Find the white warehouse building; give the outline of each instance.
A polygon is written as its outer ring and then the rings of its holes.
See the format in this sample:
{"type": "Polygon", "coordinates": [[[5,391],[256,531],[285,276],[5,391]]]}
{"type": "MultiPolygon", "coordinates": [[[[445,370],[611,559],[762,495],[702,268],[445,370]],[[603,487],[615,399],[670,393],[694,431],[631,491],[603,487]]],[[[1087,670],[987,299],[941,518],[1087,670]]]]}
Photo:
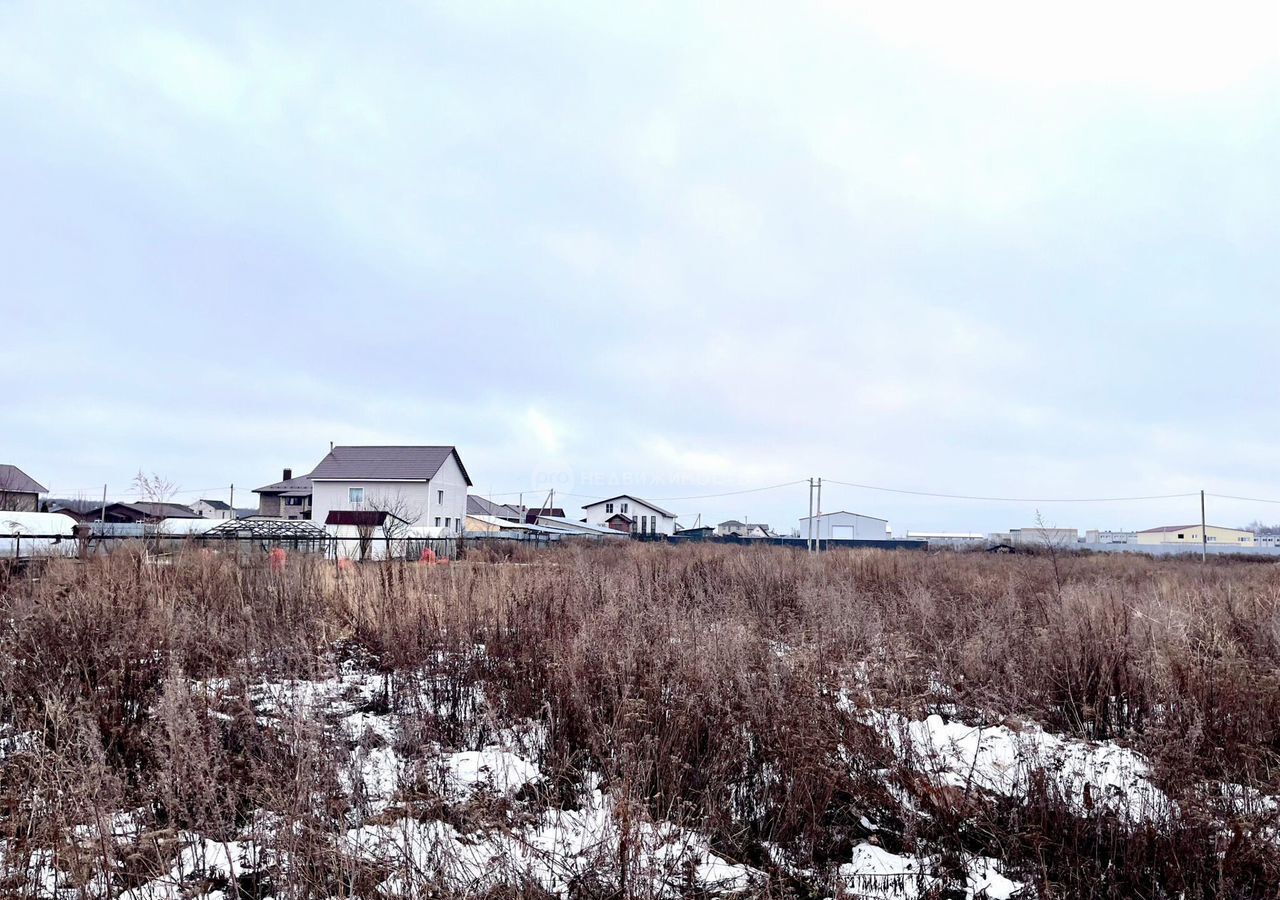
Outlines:
{"type": "Polygon", "coordinates": [[[821,540],[886,540],[890,535],[889,522],[884,519],[843,511],[836,511],[812,517],[805,517],[800,520],[800,537],[807,539],[812,537],[821,540]]]}

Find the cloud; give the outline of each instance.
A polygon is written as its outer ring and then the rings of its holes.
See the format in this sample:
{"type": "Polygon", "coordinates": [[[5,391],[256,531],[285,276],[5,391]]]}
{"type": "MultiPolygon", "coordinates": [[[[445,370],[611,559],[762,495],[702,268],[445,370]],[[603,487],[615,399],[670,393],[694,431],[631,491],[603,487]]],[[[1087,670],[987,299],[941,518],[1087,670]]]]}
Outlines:
{"type": "MultiPolygon", "coordinates": [[[[327,8],[303,16],[269,5],[207,13],[141,2],[106,11],[13,3],[0,12],[0,109],[12,137],[0,150],[10,190],[0,218],[9,302],[6,370],[39,374],[0,401],[13,435],[5,452],[48,484],[120,483],[141,463],[187,485],[266,483],[286,464],[302,471],[334,440],[458,443],[476,482],[498,492],[544,486],[592,495],[623,482],[662,496],[694,495],[809,477],[1016,496],[1148,493],[1215,484],[1277,497],[1265,461],[1280,426],[1256,412],[1271,400],[1279,137],[1275,7],[948,5],[655,5],[623,13],[590,5],[327,8]]],[[[911,527],[1007,528],[1014,511],[848,492],[842,499],[911,527]]],[[[783,522],[804,502],[785,491],[752,496],[750,509],[783,522]]],[[[1122,517],[1086,507],[1065,514],[1122,517]]]]}

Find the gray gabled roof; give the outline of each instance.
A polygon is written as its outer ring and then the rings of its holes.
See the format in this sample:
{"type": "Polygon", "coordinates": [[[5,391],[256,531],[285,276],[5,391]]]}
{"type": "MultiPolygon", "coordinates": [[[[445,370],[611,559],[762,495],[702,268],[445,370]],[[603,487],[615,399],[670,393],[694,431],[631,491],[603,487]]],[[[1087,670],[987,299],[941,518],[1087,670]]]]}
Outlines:
{"type": "Polygon", "coordinates": [[[365,481],[428,480],[434,477],[451,455],[455,458],[468,486],[473,485],[454,446],[335,446],[308,476],[313,480],[346,480],[365,481]]]}
{"type": "Polygon", "coordinates": [[[313,489],[310,477],[303,475],[254,489],[253,493],[300,495],[309,495],[313,489]]]}
{"type": "Polygon", "coordinates": [[[232,508],[224,501],[213,499],[206,499],[202,498],[199,502],[205,503],[207,505],[216,510],[229,510],[232,508]]]}
{"type": "Polygon", "coordinates": [[[0,491],[16,493],[47,493],[48,489],[37,482],[16,466],[9,464],[0,464],[0,491]]]}
{"type": "Polygon", "coordinates": [[[479,496],[468,494],[467,499],[467,515],[486,515],[501,518],[513,518],[518,520],[522,518],[521,512],[514,507],[496,503],[479,496]]]}
{"type": "Polygon", "coordinates": [[[65,510],[69,510],[77,514],[84,514],[92,510],[101,508],[101,502],[89,499],[73,498],[51,498],[45,501],[45,506],[49,511],[54,512],[65,510]]]}
{"type": "Polygon", "coordinates": [[[135,501],[127,505],[142,511],[148,515],[161,518],[198,518],[197,514],[189,507],[182,504],[166,502],[135,501]]]}

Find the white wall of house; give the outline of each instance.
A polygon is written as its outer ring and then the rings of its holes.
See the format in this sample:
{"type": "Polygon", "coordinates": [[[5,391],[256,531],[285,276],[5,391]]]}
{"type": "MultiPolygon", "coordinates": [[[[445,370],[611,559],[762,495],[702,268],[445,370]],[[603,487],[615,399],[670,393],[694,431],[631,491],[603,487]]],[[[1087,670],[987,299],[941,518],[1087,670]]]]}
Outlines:
{"type": "Polygon", "coordinates": [[[452,455],[430,481],[383,481],[353,480],[335,481],[313,480],[312,521],[323,526],[330,510],[378,509],[377,499],[387,498],[403,506],[410,515],[402,515],[413,525],[441,527],[453,532],[463,532],[465,525],[467,484],[461,468],[452,455]],[[352,490],[362,492],[357,500],[352,490]]]}
{"type": "Polygon", "coordinates": [[[218,509],[208,504],[204,500],[200,500],[191,505],[191,509],[203,518],[228,520],[234,516],[234,510],[224,510],[218,509]]]}
{"type": "Polygon", "coordinates": [[[585,519],[588,524],[606,527],[608,519],[617,514],[626,515],[635,521],[634,530],[638,532],[670,535],[675,532],[675,516],[670,516],[634,497],[625,496],[605,502],[604,501],[584,507],[585,519]]]}
{"type": "Polygon", "coordinates": [[[867,540],[886,540],[889,536],[888,524],[886,520],[847,512],[841,511],[823,514],[815,519],[805,518],[800,521],[800,537],[805,538],[815,537],[821,540],[839,540],[844,539],[867,540]]]}

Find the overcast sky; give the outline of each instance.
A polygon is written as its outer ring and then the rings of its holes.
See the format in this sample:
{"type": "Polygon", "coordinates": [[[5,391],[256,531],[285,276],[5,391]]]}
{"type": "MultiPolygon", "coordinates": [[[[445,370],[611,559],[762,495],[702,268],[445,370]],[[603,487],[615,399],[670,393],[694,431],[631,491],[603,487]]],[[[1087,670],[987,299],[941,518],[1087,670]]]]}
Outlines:
{"type": "MultiPolygon", "coordinates": [[[[650,4],[622,14],[614,4],[114,4],[6,3],[0,7],[0,240],[4,278],[0,454],[60,494],[124,495],[139,466],[180,483],[184,500],[238,493],[312,467],[336,443],[456,443],[480,494],[557,487],[566,506],[622,491],[662,499],[734,491],[810,477],[937,492],[1038,498],[1131,496],[1199,491],[1280,499],[1277,344],[1280,330],[1280,24],[1275,1],[1242,4],[1131,3],[802,4],[650,4]]],[[[947,501],[828,486],[823,505],[885,516],[899,529],[993,530],[1045,520],[1063,526],[1142,527],[1198,519],[1198,499],[1097,505],[947,501]]],[[[746,516],[787,529],[807,508],[805,487],[668,503],[685,521],[746,516]]],[[[1280,507],[1211,500],[1212,521],[1280,520],[1280,507]]]]}

